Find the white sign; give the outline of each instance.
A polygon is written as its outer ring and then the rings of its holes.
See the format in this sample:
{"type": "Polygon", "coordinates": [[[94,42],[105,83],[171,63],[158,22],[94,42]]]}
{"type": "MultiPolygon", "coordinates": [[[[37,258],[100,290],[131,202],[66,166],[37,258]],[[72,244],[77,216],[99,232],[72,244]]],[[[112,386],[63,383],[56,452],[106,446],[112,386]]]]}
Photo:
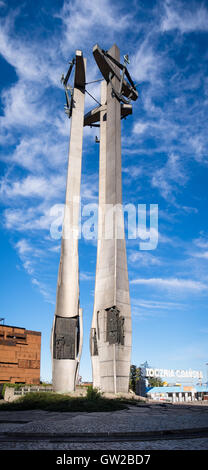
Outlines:
{"type": "Polygon", "coordinates": [[[144,376],[149,377],[157,377],[166,378],[170,377],[185,378],[193,378],[202,379],[203,375],[202,371],[193,370],[191,369],[187,370],[183,370],[163,369],[159,369],[148,368],[144,369],[144,376]]]}

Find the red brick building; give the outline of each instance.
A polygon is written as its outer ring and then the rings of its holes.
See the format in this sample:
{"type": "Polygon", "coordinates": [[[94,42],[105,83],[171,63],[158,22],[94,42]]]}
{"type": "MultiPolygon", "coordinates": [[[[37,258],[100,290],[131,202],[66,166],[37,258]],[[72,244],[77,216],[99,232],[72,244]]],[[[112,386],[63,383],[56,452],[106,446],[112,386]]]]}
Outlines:
{"type": "Polygon", "coordinates": [[[8,382],[15,383],[40,384],[40,365],[41,343],[41,333],[14,326],[0,325],[0,383],[8,382]]]}

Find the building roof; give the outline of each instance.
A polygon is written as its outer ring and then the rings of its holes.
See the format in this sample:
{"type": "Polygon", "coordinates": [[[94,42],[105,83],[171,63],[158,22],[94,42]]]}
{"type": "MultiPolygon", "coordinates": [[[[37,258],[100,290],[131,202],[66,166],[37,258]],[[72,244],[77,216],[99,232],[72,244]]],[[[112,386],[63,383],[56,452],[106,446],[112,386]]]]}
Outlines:
{"type": "Polygon", "coordinates": [[[198,386],[200,385],[193,385],[195,384],[191,385],[173,386],[151,387],[147,387],[146,392],[150,394],[159,393],[171,393],[188,392],[187,387],[190,387],[191,391],[199,392],[208,393],[208,386],[206,385],[198,386]],[[185,391],[184,389],[185,386],[185,391]]]}
{"type": "Polygon", "coordinates": [[[13,325],[0,324],[0,328],[11,328],[16,330],[17,329],[24,330],[25,332],[30,334],[41,335],[41,332],[33,330],[28,330],[24,328],[26,327],[21,327],[13,325]]]}

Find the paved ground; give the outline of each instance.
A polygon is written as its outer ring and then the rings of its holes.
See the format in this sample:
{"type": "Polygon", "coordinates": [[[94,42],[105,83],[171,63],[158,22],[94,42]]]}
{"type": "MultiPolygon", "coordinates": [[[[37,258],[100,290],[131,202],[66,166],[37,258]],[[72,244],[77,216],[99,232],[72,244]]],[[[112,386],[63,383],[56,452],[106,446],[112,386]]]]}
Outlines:
{"type": "Polygon", "coordinates": [[[148,449],[177,450],[208,450],[208,406],[159,404],[151,403],[149,404],[138,404],[138,406],[130,406],[128,410],[99,413],[76,413],[35,411],[0,412],[0,450],[27,450],[34,449],[39,450],[43,449],[64,450],[84,449],[105,450],[144,450],[148,449]]]}
{"type": "Polygon", "coordinates": [[[11,450],[59,450],[63,451],[78,450],[118,450],[122,452],[131,451],[137,451],[142,450],[146,451],[153,450],[200,450],[200,451],[208,449],[208,439],[187,439],[189,440],[159,441],[155,442],[151,441],[147,441],[131,442],[126,441],[125,443],[121,442],[113,443],[106,442],[97,444],[98,443],[67,443],[69,444],[63,443],[55,444],[38,441],[38,445],[36,442],[30,443],[14,443],[7,445],[1,445],[0,449],[1,451],[6,450],[6,451],[11,450]]]}

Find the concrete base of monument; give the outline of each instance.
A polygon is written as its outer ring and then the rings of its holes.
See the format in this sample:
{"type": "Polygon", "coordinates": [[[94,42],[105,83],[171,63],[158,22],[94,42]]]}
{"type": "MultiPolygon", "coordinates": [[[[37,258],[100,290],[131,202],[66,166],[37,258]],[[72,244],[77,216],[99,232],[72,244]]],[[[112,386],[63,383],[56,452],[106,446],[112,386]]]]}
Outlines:
{"type": "MultiPolygon", "coordinates": [[[[147,401],[149,400],[145,397],[142,397],[138,395],[137,396],[134,392],[130,391],[127,393],[117,392],[119,393],[112,393],[104,392],[100,391],[101,396],[102,398],[113,399],[119,399],[119,398],[123,399],[139,401],[147,401]]],[[[87,394],[88,387],[86,386],[78,386],[75,391],[70,392],[66,393],[68,396],[75,397],[85,397],[87,394]]]]}
{"type": "Polygon", "coordinates": [[[66,393],[75,391],[75,381],[78,364],[76,360],[64,359],[53,359],[53,369],[52,373],[53,379],[53,391],[57,392],[58,393],[66,393]]]}
{"type": "MultiPolygon", "coordinates": [[[[133,392],[129,391],[128,393],[121,393],[123,392],[113,393],[103,392],[101,391],[100,393],[102,398],[115,399],[119,399],[119,398],[123,399],[139,401],[144,401],[144,402],[148,400],[146,397],[142,397],[138,395],[137,395],[133,392]]],[[[88,387],[82,386],[76,387],[76,390],[73,392],[67,393],[68,396],[77,397],[87,396],[87,391],[88,387]]]]}
{"type": "Polygon", "coordinates": [[[50,392],[54,391],[51,384],[45,385],[24,385],[20,386],[20,384],[15,385],[15,383],[13,387],[9,386],[5,386],[4,397],[4,401],[7,402],[12,402],[19,399],[20,397],[24,396],[28,393],[50,392]]]}
{"type": "MultiPolygon", "coordinates": [[[[131,389],[128,393],[120,392],[115,393],[103,392],[98,388],[97,389],[97,390],[103,398],[114,399],[122,398],[124,399],[140,401],[145,401],[149,400],[145,397],[140,396],[135,394],[131,389]]],[[[88,386],[86,385],[77,385],[75,391],[65,393],[69,396],[75,397],[79,397],[86,396],[87,394],[88,386]]],[[[96,386],[92,388],[96,389],[96,386]]]]}
{"type": "Polygon", "coordinates": [[[110,393],[104,392],[103,394],[102,392],[102,397],[108,398],[111,399],[116,399],[120,398],[124,399],[140,401],[147,401],[147,398],[139,396],[132,392],[125,393],[119,392],[115,394],[116,393],[110,393]]]}
{"type": "MultiPolygon", "coordinates": [[[[11,402],[16,400],[28,393],[47,392],[51,392],[58,393],[52,388],[54,387],[50,384],[46,385],[32,386],[24,386],[16,388],[14,387],[6,387],[4,395],[4,401],[11,402]]],[[[100,392],[102,398],[113,399],[120,399],[118,398],[137,401],[150,401],[149,399],[139,396],[134,393],[130,391],[129,393],[119,393],[113,394],[115,393],[100,392]]],[[[70,397],[75,398],[86,397],[87,395],[88,386],[82,385],[78,385],[74,391],[62,393],[70,397]]]]}
{"type": "MultiPolygon", "coordinates": [[[[135,394],[134,392],[130,391],[127,393],[118,392],[117,394],[113,393],[103,392],[98,389],[97,389],[100,394],[102,398],[113,399],[119,399],[119,398],[123,399],[139,401],[147,401],[149,400],[145,397],[140,396],[135,394]]],[[[87,395],[88,386],[84,386],[80,385],[78,386],[75,387],[77,388],[73,391],[64,393],[66,394],[66,395],[74,398],[77,397],[86,397],[87,395]]]]}

